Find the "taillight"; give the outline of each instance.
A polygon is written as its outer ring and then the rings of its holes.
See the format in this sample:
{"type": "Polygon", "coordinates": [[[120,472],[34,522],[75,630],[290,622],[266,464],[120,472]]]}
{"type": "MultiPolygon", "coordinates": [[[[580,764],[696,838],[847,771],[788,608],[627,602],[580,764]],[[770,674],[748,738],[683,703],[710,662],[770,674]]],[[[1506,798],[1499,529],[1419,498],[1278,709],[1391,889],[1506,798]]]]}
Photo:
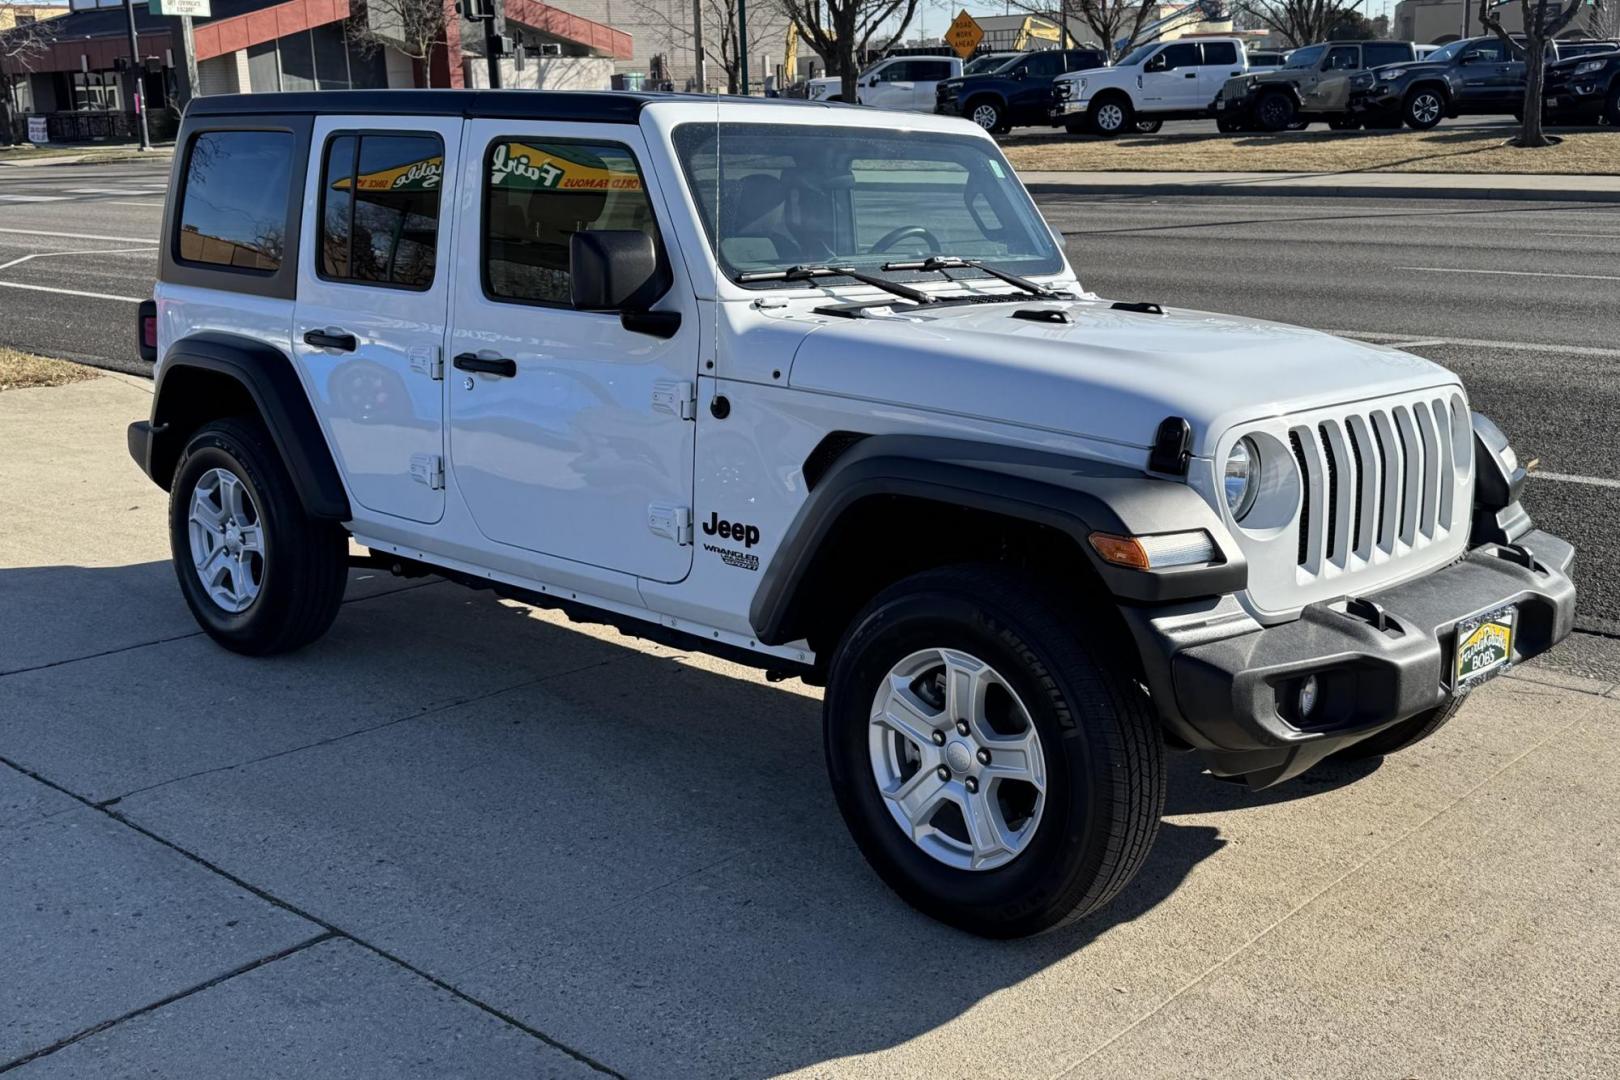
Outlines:
{"type": "Polygon", "coordinates": [[[156,304],[152,299],[140,302],[137,315],[138,325],[138,354],[141,359],[148,362],[156,362],[158,350],[158,333],[156,304]]]}

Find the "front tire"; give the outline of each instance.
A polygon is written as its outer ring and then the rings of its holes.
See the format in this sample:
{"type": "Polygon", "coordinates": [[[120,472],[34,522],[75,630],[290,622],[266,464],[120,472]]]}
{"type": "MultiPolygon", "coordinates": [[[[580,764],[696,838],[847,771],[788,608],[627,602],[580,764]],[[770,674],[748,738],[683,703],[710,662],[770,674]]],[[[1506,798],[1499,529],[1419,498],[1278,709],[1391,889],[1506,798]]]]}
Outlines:
{"type": "Polygon", "coordinates": [[[1399,722],[1368,738],[1334,753],[1333,758],[1345,761],[1353,761],[1386,756],[1408,748],[1426,739],[1440,730],[1455,716],[1462,704],[1464,698],[1456,697],[1441,705],[1399,722]]]}
{"type": "Polygon", "coordinates": [[[971,103],[968,109],[968,117],[984,130],[993,134],[1003,133],[1007,129],[1005,125],[1005,110],[1000,104],[992,99],[984,98],[971,103]]]}
{"type": "Polygon", "coordinates": [[[347,577],[347,544],[344,532],[336,523],[311,519],[304,511],[285,466],[262,427],[251,419],[231,418],[208,423],[191,437],[177,465],[170,500],[171,552],[181,590],[200,627],[225,648],[248,655],[267,655],[294,651],[321,636],[331,625],[341,604],[347,577]]]}
{"type": "Polygon", "coordinates": [[[858,616],[834,654],[824,708],[826,753],[832,786],[849,829],[871,866],[902,898],[926,914],[971,933],[1004,939],[1040,932],[1091,913],[1111,900],[1141,868],[1158,830],[1166,790],[1161,733],[1144,691],[1127,673],[1135,667],[1071,608],[1055,606],[1024,577],[989,567],[959,567],[920,573],[885,590],[858,616]]]}
{"type": "Polygon", "coordinates": [[[1266,132],[1274,133],[1288,130],[1292,124],[1297,123],[1297,109],[1292,97],[1280,91],[1272,91],[1263,95],[1255,105],[1254,114],[1259,127],[1266,132]]]}
{"type": "Polygon", "coordinates": [[[1105,138],[1112,138],[1130,130],[1134,124],[1134,110],[1129,100],[1116,94],[1103,97],[1093,102],[1088,112],[1089,125],[1094,133],[1105,138]]]}
{"type": "Polygon", "coordinates": [[[1402,115],[1405,123],[1414,130],[1429,130],[1437,126],[1444,116],[1445,103],[1439,91],[1428,87],[1420,87],[1409,94],[1404,103],[1402,115]]]}

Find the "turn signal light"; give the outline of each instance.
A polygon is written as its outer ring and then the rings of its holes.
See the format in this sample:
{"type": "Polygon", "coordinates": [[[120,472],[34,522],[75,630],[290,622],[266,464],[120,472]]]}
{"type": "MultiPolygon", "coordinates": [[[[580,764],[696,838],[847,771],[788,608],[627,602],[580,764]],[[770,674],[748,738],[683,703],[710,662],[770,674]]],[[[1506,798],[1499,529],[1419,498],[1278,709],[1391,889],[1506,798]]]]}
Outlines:
{"type": "Polygon", "coordinates": [[[1214,542],[1204,529],[1140,537],[1094,532],[1087,538],[1093,548],[1104,561],[1117,566],[1143,571],[1195,565],[1208,565],[1218,561],[1214,542]]]}

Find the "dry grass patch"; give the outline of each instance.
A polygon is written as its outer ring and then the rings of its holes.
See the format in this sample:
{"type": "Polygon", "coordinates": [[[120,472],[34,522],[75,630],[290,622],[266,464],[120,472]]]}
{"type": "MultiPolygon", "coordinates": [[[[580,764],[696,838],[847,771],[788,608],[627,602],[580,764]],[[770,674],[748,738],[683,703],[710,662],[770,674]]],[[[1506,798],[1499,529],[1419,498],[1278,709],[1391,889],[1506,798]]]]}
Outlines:
{"type": "Polygon", "coordinates": [[[1274,134],[1183,134],[1121,137],[1110,141],[1090,136],[1042,136],[1010,139],[1005,147],[1008,158],[1019,171],[1172,171],[1323,173],[1368,172],[1423,172],[1620,175],[1620,131],[1605,129],[1558,131],[1564,142],[1551,148],[1528,150],[1503,145],[1515,129],[1503,127],[1489,130],[1463,129],[1339,132],[1320,130],[1274,134]]]}
{"type": "Polygon", "coordinates": [[[37,356],[0,346],[0,391],[27,388],[58,386],[95,378],[100,374],[96,370],[76,363],[37,356]]]}

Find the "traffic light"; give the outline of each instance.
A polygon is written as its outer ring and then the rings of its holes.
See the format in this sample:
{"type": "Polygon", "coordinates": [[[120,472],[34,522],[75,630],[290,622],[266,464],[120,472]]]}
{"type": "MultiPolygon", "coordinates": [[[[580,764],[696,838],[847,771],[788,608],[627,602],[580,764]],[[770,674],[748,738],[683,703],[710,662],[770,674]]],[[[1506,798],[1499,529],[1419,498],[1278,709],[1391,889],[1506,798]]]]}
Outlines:
{"type": "Polygon", "coordinates": [[[470,21],[484,21],[494,17],[492,0],[457,0],[457,10],[461,17],[470,21]]]}

